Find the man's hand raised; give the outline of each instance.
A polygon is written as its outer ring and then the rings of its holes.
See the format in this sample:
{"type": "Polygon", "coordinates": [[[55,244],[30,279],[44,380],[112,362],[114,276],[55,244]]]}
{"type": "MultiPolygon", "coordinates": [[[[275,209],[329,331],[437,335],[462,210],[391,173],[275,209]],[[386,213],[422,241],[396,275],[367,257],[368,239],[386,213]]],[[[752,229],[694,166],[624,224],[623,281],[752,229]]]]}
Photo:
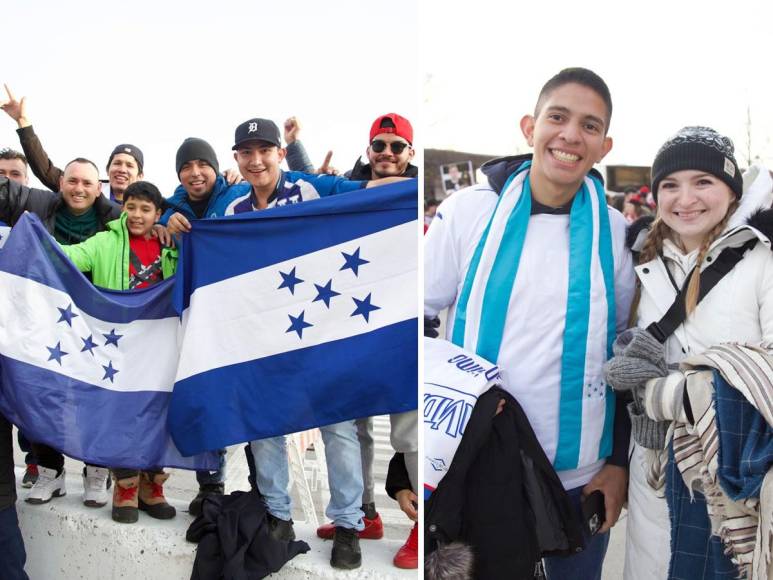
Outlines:
{"type": "Polygon", "coordinates": [[[0,102],[0,108],[8,114],[13,119],[17,122],[19,129],[30,125],[26,115],[25,97],[22,97],[20,101],[16,99],[8,85],[4,84],[5,91],[7,95],[7,99],[0,102]]]}
{"type": "Polygon", "coordinates": [[[292,116],[287,119],[284,123],[284,139],[287,145],[291,144],[297,140],[301,129],[301,125],[296,117],[292,116]]]}
{"type": "Polygon", "coordinates": [[[325,175],[323,174],[338,176],[339,172],[336,168],[330,165],[331,160],[333,155],[333,150],[328,151],[326,155],[322,165],[316,169],[314,173],[316,174],[325,175]]]}

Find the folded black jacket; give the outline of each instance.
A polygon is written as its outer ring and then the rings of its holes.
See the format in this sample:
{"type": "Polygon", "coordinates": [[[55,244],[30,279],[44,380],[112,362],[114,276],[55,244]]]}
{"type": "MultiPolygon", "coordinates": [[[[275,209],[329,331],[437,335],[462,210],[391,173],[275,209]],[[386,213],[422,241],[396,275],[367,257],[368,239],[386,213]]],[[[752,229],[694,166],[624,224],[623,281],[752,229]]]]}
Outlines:
{"type": "Polygon", "coordinates": [[[474,578],[489,580],[505,579],[512,580],[533,578],[536,563],[544,556],[570,554],[580,551],[583,545],[580,523],[575,515],[570,501],[556,473],[541,447],[521,407],[509,393],[495,387],[480,397],[472,413],[450,468],[426,504],[425,521],[425,552],[429,553],[438,546],[453,541],[462,541],[472,546],[475,560],[474,578]],[[495,416],[496,407],[501,399],[507,400],[504,410],[495,416]]]}
{"type": "Polygon", "coordinates": [[[282,542],[270,537],[265,506],[256,491],[245,492],[237,491],[225,496],[213,495],[207,496],[202,505],[202,513],[193,521],[186,534],[186,540],[199,543],[190,580],[257,580],[281,569],[284,564],[298,554],[309,552],[310,546],[303,541],[282,542]]]}

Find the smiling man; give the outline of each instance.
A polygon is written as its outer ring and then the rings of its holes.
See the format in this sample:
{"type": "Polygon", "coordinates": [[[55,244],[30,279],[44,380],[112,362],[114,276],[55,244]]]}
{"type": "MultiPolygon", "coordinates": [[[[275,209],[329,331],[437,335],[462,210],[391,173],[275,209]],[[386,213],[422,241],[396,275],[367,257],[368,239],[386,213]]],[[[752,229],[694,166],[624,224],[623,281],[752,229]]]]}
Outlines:
{"type": "MultiPolygon", "coordinates": [[[[601,374],[616,333],[625,329],[634,287],[631,257],[624,245],[625,220],[615,209],[607,208],[601,175],[592,168],[611,150],[612,141],[608,134],[613,102],[602,78],[587,69],[575,68],[561,71],[543,86],[533,114],[523,116],[519,126],[534,154],[497,159],[482,166],[488,181],[459,191],[441,204],[425,238],[425,316],[432,318],[448,307],[447,339],[501,366],[503,386],[521,404],[541,445],[580,516],[581,498],[597,490],[602,492],[607,516],[598,535],[585,535],[585,550],[571,556],[545,558],[546,573],[551,580],[599,579],[608,541],[608,530],[617,520],[625,497],[630,426],[624,405],[615,401],[601,374]]],[[[486,539],[481,537],[476,556],[480,567],[485,559],[486,539]]],[[[508,502],[492,496],[491,503],[505,510],[508,502]]]]}
{"type": "MultiPolygon", "coordinates": [[[[107,229],[107,223],[119,217],[121,212],[120,207],[100,194],[100,184],[97,166],[91,161],[83,158],[77,158],[66,165],[59,181],[59,193],[27,187],[19,183],[0,176],[0,219],[13,226],[25,211],[34,212],[58,242],[62,244],[73,244],[82,242],[99,232],[107,229]]],[[[33,450],[38,459],[39,476],[26,499],[28,503],[38,504],[45,503],[65,493],[64,456],[49,446],[33,443],[33,450]]],[[[84,488],[83,503],[91,508],[106,505],[108,469],[87,464],[83,474],[84,488]]]]}
{"type": "Polygon", "coordinates": [[[387,175],[374,179],[349,179],[332,175],[320,175],[294,171],[285,172],[280,166],[286,155],[286,149],[282,148],[279,130],[276,124],[266,119],[254,118],[246,121],[238,126],[235,131],[234,158],[244,179],[251,185],[251,191],[234,199],[228,204],[226,215],[235,214],[316,199],[327,196],[385,184],[403,179],[402,177],[387,175]]]}
{"type": "Polygon", "coordinates": [[[358,180],[370,180],[393,176],[399,176],[413,178],[418,177],[418,168],[410,163],[416,153],[413,147],[413,129],[411,123],[405,118],[395,113],[387,113],[377,118],[372,124],[369,137],[369,145],[366,152],[369,163],[364,165],[359,158],[350,172],[345,173],[347,178],[358,180]]]}

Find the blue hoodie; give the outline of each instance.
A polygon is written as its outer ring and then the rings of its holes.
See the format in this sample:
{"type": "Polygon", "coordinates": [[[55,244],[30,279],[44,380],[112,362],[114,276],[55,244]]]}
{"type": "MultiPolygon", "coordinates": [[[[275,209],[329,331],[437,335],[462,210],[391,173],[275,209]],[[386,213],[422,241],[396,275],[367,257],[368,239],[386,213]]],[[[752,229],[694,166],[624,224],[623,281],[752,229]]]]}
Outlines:
{"type": "MultiPolygon", "coordinates": [[[[202,218],[221,217],[225,215],[225,210],[229,199],[233,199],[233,197],[248,194],[251,190],[250,183],[242,182],[229,186],[222,175],[218,175],[211,194],[207,208],[202,218]]],[[[170,216],[178,211],[190,219],[198,219],[189,203],[188,195],[183,186],[179,185],[172,196],[166,200],[170,208],[166,210],[159,221],[161,225],[166,225],[170,216]]]]}

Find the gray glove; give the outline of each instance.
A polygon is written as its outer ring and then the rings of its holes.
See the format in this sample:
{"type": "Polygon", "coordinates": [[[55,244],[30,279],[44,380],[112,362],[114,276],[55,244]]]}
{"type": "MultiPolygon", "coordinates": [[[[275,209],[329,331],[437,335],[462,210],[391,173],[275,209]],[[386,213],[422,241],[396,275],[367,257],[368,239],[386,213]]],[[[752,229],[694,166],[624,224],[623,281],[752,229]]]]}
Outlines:
{"type": "Polygon", "coordinates": [[[627,408],[631,423],[631,432],[632,436],[637,443],[644,448],[662,450],[665,446],[666,436],[670,421],[656,421],[648,417],[644,411],[643,407],[639,401],[635,400],[628,404],[627,408]]]}
{"type": "Polygon", "coordinates": [[[647,380],[667,375],[668,369],[665,360],[664,346],[645,330],[638,328],[632,328],[621,333],[613,345],[613,352],[615,356],[604,365],[604,376],[607,383],[616,391],[634,391],[638,388],[642,388],[647,380]]]}

